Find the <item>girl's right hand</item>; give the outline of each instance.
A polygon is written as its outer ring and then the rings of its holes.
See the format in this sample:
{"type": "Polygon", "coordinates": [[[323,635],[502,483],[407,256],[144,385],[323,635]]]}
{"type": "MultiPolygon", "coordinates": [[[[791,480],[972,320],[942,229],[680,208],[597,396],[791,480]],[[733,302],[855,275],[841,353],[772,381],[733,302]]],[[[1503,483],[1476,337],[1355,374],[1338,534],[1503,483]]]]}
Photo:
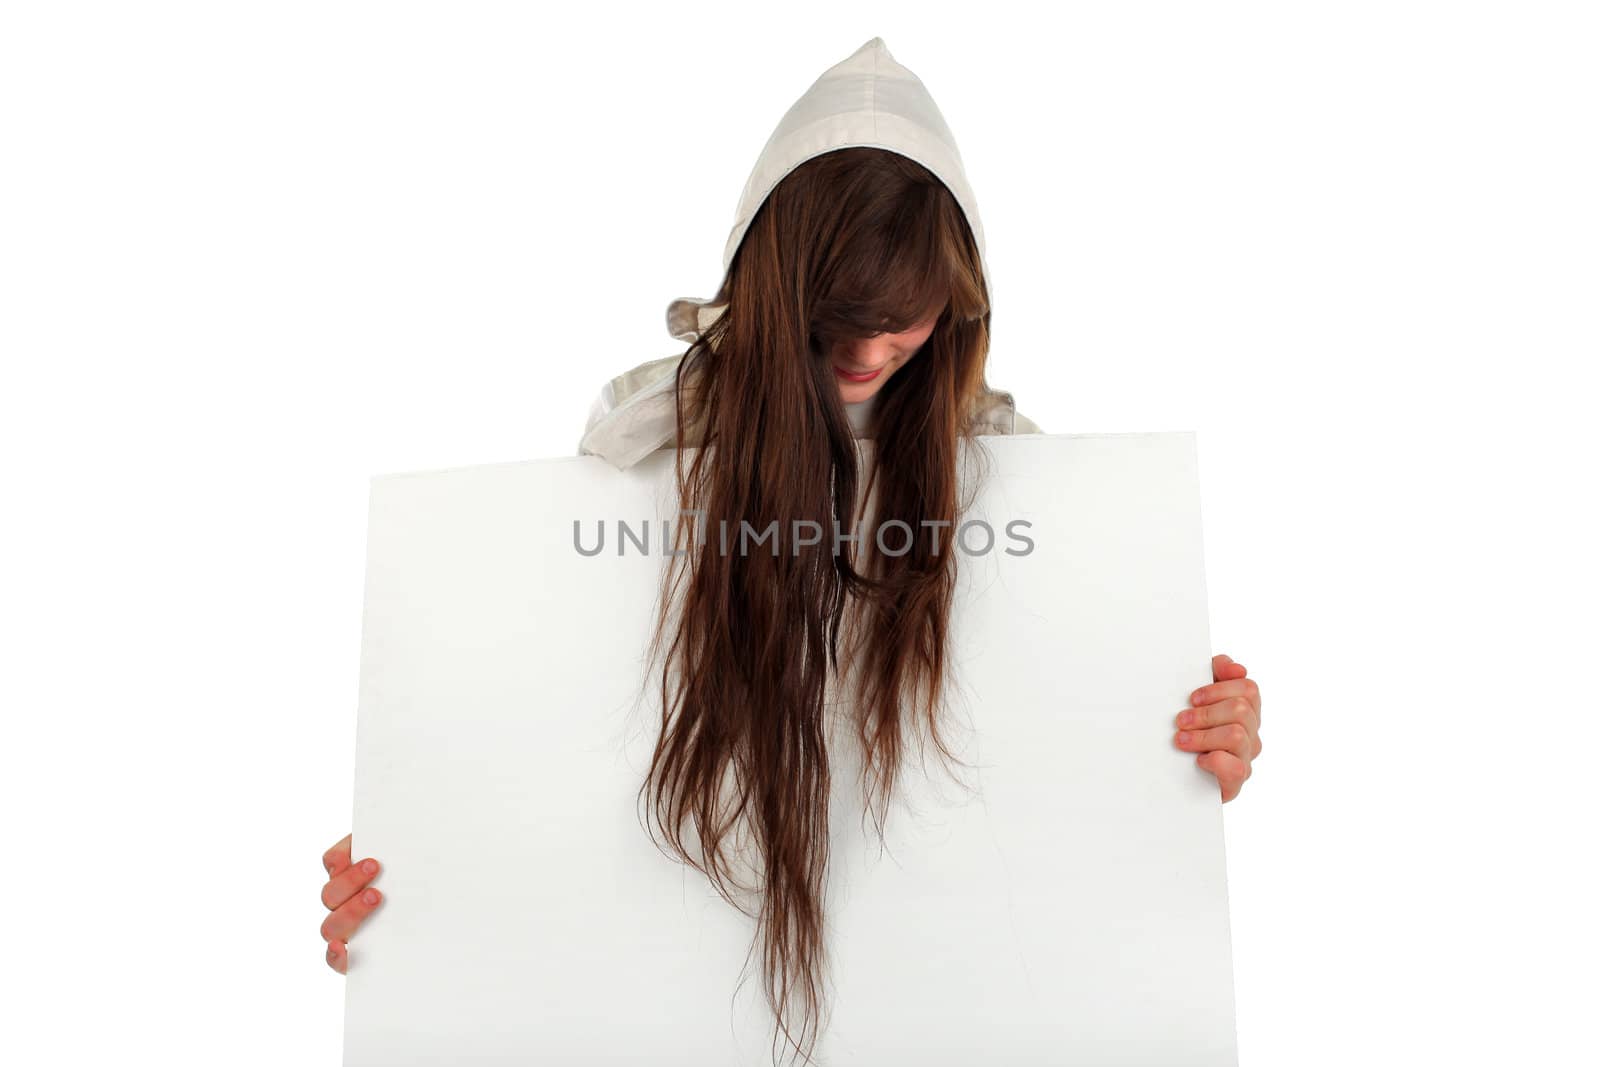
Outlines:
{"type": "Polygon", "coordinates": [[[348,952],[346,943],[359,926],[383,899],[382,891],[367,886],[380,869],[377,860],[369,858],[354,866],[351,862],[352,834],[347,834],[323,854],[322,862],[330,877],[321,892],[322,903],[332,913],[322,922],[321,935],[328,944],[326,958],[327,964],[342,975],[348,972],[348,952]]]}

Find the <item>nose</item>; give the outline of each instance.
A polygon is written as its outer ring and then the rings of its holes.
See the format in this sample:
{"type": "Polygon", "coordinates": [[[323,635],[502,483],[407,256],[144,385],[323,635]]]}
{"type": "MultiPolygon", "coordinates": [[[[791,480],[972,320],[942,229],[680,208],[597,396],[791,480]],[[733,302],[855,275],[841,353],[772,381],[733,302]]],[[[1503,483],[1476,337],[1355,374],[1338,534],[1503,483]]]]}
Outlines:
{"type": "Polygon", "coordinates": [[[887,364],[893,357],[893,343],[887,335],[880,335],[873,337],[855,339],[845,345],[845,358],[851,366],[864,371],[876,369],[887,364]]]}

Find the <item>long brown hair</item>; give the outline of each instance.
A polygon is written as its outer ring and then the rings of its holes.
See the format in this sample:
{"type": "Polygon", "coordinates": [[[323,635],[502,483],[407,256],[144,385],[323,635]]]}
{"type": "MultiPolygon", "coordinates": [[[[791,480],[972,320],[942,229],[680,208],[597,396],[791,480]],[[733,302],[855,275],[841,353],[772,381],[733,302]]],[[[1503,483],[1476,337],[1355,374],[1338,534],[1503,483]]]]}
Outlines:
{"type": "Polygon", "coordinates": [[[990,310],[979,252],[958,201],[931,172],[906,156],[882,149],[849,146],[814,157],[790,172],[768,195],[743,237],[714,304],[723,308],[679,363],[677,487],[681,507],[696,519],[679,523],[674,544],[680,563],[668,569],[652,651],[659,658],[663,720],[648,775],[639,793],[673,853],[705,874],[725,900],[756,918],[767,997],[784,1038],[809,1063],[823,1021],[825,959],[822,915],[829,845],[829,678],[853,678],[853,731],[862,751],[862,785],[880,835],[910,730],[922,724],[946,761],[955,759],[938,730],[955,577],[959,445],[974,432],[970,412],[983,390],[990,310]],[[836,343],[881,332],[901,332],[937,314],[937,324],[923,347],[882,385],[875,404],[872,475],[862,487],[855,439],[828,359],[836,343]],[[776,520],[778,539],[744,552],[741,536],[759,537],[776,520]],[[875,524],[907,523],[884,535],[883,552],[871,550],[875,524]],[[819,524],[818,544],[797,536],[796,522],[819,524]],[[835,531],[865,537],[835,552],[835,531]],[[752,864],[748,882],[736,873],[740,860],[752,864]]]}

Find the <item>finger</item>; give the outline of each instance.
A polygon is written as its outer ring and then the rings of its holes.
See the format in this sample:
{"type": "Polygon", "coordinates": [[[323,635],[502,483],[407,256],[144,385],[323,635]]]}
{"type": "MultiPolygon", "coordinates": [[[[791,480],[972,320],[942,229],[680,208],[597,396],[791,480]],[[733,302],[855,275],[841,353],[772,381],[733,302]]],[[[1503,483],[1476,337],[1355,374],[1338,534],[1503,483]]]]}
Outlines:
{"type": "Polygon", "coordinates": [[[351,855],[352,834],[347,834],[323,853],[322,862],[323,866],[330,876],[336,875],[350,865],[351,855]]]}
{"type": "Polygon", "coordinates": [[[382,892],[375,888],[369,887],[347,901],[331,913],[322,923],[321,934],[326,941],[348,941],[362,923],[382,902],[382,892]]]}
{"type": "Polygon", "coordinates": [[[1229,723],[1240,723],[1253,733],[1259,732],[1259,714],[1254,705],[1244,696],[1235,696],[1207,704],[1185,709],[1176,716],[1175,722],[1178,729],[1205,729],[1229,723]]]}
{"type": "Polygon", "coordinates": [[[1212,662],[1213,677],[1215,681],[1224,680],[1224,673],[1229,679],[1245,677],[1246,672],[1244,666],[1225,654],[1218,654],[1213,657],[1212,662]]]}
{"type": "Polygon", "coordinates": [[[328,943],[326,955],[326,960],[329,966],[340,974],[348,974],[348,950],[346,944],[338,940],[333,940],[328,943]]]}
{"type": "Polygon", "coordinates": [[[337,909],[364,887],[379,873],[380,865],[374,858],[368,858],[355,865],[350,865],[324,885],[321,894],[322,903],[330,910],[337,909]]]}
{"type": "Polygon", "coordinates": [[[1179,731],[1174,738],[1175,744],[1181,749],[1192,752],[1222,751],[1231,753],[1246,763],[1253,757],[1255,744],[1254,736],[1244,725],[1237,723],[1228,723],[1211,729],[1192,731],[1179,731]]]}
{"type": "Polygon", "coordinates": [[[1243,697],[1249,701],[1259,717],[1261,702],[1259,686],[1253,679],[1240,678],[1216,682],[1201,687],[1192,692],[1189,697],[1191,706],[1201,706],[1236,697],[1243,697]]]}
{"type": "Polygon", "coordinates": [[[1221,750],[1202,754],[1196,760],[1197,765],[1214,775],[1219,783],[1222,802],[1226,803],[1237,796],[1251,773],[1250,765],[1233,754],[1221,750]]]}

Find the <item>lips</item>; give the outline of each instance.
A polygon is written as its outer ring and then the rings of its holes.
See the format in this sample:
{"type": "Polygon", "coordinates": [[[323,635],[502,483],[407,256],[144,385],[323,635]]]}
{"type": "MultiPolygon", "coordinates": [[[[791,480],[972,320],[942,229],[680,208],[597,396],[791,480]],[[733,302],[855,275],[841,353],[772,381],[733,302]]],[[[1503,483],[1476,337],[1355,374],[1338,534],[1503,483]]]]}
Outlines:
{"type": "Polygon", "coordinates": [[[878,377],[882,373],[883,368],[864,373],[850,372],[834,363],[833,368],[837,376],[847,381],[858,383],[870,382],[878,377]]]}

